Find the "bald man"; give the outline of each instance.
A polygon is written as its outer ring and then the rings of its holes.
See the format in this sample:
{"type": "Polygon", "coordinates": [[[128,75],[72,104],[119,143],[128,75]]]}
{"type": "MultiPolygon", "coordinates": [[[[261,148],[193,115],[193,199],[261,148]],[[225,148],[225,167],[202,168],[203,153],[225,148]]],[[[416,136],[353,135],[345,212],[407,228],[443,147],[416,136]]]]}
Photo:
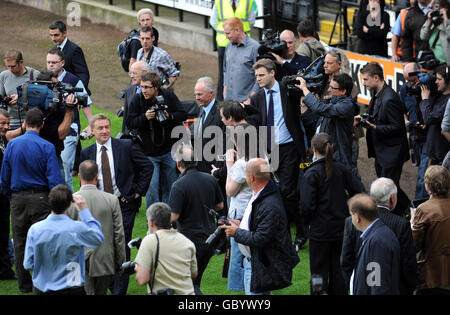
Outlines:
{"type": "Polygon", "coordinates": [[[269,294],[273,290],[277,290],[291,285],[292,271],[299,261],[295,248],[292,243],[288,227],[286,214],[278,187],[271,179],[269,164],[264,159],[256,158],[249,161],[246,168],[246,180],[253,193],[241,221],[235,220],[230,220],[231,225],[222,227],[228,237],[234,237],[245,257],[243,262],[244,268],[244,286],[246,295],[256,295],[269,294]],[[264,263],[260,257],[265,257],[264,263]]]}
{"type": "Polygon", "coordinates": [[[311,61],[310,57],[299,55],[295,50],[297,41],[293,32],[289,30],[284,30],[280,35],[280,40],[286,42],[286,47],[283,52],[281,56],[278,55],[272,52],[271,53],[275,59],[275,62],[277,66],[275,76],[276,80],[281,80],[284,76],[297,74],[299,70],[306,68],[312,61],[311,61]]]}

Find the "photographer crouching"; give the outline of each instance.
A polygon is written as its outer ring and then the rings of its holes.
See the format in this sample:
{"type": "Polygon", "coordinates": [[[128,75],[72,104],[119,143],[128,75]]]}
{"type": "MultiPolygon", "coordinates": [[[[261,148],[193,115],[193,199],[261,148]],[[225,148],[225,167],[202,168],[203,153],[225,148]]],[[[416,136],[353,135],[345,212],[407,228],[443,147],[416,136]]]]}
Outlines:
{"type": "Polygon", "coordinates": [[[147,217],[150,233],[143,239],[135,260],[136,281],[141,285],[148,285],[148,292],[153,295],[194,295],[194,289],[192,278],[197,277],[197,265],[195,245],[187,238],[176,230],[171,228],[171,209],[166,203],[154,203],[147,210],[147,217]]]}
{"type": "Polygon", "coordinates": [[[141,86],[142,93],[135,95],[131,102],[127,119],[126,124],[129,130],[137,130],[144,152],[154,166],[154,170],[149,189],[146,195],[146,202],[148,207],[155,202],[160,201],[159,194],[159,189],[160,185],[159,181],[161,173],[162,201],[168,203],[170,188],[177,177],[176,172],[176,164],[171,155],[171,148],[176,139],[171,139],[171,133],[174,127],[182,123],[186,118],[186,114],[177,96],[171,91],[161,87],[161,79],[157,73],[144,71],[141,77],[141,86]]]}
{"type": "Polygon", "coordinates": [[[447,103],[450,97],[450,88],[449,67],[445,64],[444,64],[437,67],[435,71],[435,83],[437,87],[437,91],[436,95],[433,95],[429,87],[425,85],[421,85],[421,97],[420,108],[424,122],[428,126],[427,135],[427,141],[426,152],[427,156],[430,160],[428,165],[441,165],[447,153],[450,149],[450,145],[441,133],[441,123],[443,119],[447,103]]]}

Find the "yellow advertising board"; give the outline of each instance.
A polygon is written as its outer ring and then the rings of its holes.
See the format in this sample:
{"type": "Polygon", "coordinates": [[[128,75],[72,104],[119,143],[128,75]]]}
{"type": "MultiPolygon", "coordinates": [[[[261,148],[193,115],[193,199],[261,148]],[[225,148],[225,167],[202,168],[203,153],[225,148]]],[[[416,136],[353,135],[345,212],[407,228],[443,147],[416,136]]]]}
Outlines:
{"type": "Polygon", "coordinates": [[[343,51],[349,60],[350,66],[350,75],[358,87],[360,93],[358,96],[358,101],[359,103],[368,105],[370,101],[371,97],[370,93],[368,89],[362,85],[362,80],[361,76],[360,71],[368,62],[374,61],[379,63],[382,67],[384,71],[385,79],[386,83],[396,91],[399,92],[401,87],[405,82],[403,75],[403,69],[401,63],[393,62],[387,59],[373,56],[364,55],[344,50],[343,51]]]}

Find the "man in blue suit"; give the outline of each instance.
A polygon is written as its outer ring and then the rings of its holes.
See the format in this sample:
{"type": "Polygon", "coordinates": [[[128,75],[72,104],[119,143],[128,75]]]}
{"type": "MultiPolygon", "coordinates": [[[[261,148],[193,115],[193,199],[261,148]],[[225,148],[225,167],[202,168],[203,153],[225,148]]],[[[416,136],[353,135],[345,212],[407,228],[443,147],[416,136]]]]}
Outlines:
{"type": "Polygon", "coordinates": [[[357,253],[355,266],[350,283],[350,292],[354,295],[399,295],[400,265],[400,245],[394,233],[379,219],[377,206],[374,200],[369,196],[365,194],[357,194],[348,201],[351,216],[353,225],[361,232],[362,244],[357,253]]]}
{"type": "Polygon", "coordinates": [[[64,69],[69,72],[76,75],[80,78],[89,94],[91,94],[88,87],[90,76],[87,64],[82,50],[79,46],[72,42],[67,38],[67,29],[65,24],[61,21],[54,21],[49,27],[50,36],[55,45],[53,48],[57,48],[61,50],[64,54],[65,58],[65,62],[64,69]]]}
{"type": "MultiPolygon", "coordinates": [[[[96,114],[91,118],[90,125],[92,132],[96,139],[96,143],[82,150],[81,155],[81,163],[85,160],[95,160],[99,168],[99,172],[98,185],[100,190],[113,194],[118,197],[120,204],[122,214],[125,237],[125,244],[131,240],[135,216],[139,209],[141,204],[141,196],[145,196],[153,173],[153,165],[144,154],[141,148],[133,144],[131,140],[127,139],[119,139],[111,138],[111,123],[108,117],[103,114],[96,114]]],[[[125,294],[128,286],[128,276],[124,275],[120,276],[116,274],[113,279],[114,284],[111,290],[112,294],[125,294]]],[[[126,259],[130,260],[130,249],[126,246],[126,259]]]]}

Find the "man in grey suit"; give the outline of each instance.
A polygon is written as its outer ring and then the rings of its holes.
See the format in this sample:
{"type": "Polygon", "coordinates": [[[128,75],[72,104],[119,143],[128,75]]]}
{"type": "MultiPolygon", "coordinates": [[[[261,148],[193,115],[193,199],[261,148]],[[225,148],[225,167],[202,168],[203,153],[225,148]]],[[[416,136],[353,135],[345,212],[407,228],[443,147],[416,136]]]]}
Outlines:
{"type": "MultiPolygon", "coordinates": [[[[79,175],[81,185],[80,190],[76,194],[84,197],[94,218],[98,220],[101,224],[104,237],[104,243],[100,246],[96,248],[85,248],[86,267],[85,284],[85,291],[87,295],[106,295],[111,276],[116,272],[125,260],[125,238],[121,210],[118,198],[111,194],[101,191],[97,189],[98,175],[98,166],[95,161],[87,160],[80,164],[79,171],[79,175]]],[[[72,206],[68,213],[73,219],[78,219],[77,210],[72,206]]]]}

